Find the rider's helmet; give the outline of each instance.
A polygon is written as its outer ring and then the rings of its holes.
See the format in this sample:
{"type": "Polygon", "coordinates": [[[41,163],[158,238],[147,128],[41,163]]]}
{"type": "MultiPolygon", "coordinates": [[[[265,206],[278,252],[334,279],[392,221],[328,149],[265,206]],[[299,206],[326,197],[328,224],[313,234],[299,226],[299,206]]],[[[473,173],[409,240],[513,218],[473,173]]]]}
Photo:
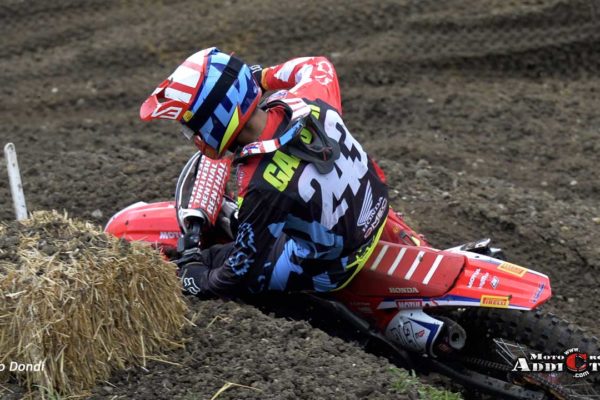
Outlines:
{"type": "Polygon", "coordinates": [[[156,88],[152,94],[140,107],[140,116],[142,120],[163,119],[179,120],[183,125],[182,133],[189,139],[193,139],[202,153],[212,158],[221,158],[234,141],[239,133],[254,111],[261,97],[260,85],[254,80],[250,67],[234,56],[226,54],[213,47],[197,52],[189,57],[164,81],[156,88]]]}

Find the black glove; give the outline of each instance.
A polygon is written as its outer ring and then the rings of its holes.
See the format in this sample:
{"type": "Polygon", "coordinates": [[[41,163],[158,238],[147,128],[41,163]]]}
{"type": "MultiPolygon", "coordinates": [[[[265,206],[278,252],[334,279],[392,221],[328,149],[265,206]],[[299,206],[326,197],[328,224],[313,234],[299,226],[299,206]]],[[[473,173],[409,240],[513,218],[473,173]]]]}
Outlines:
{"type": "Polygon", "coordinates": [[[204,258],[201,249],[197,248],[191,248],[184,251],[179,259],[173,260],[173,264],[174,263],[180,268],[189,263],[194,262],[199,262],[205,265],[208,264],[204,258]]]}
{"type": "Polygon", "coordinates": [[[208,266],[201,262],[190,262],[181,266],[178,272],[178,276],[180,277],[184,294],[189,294],[201,297],[211,296],[207,289],[206,291],[206,286],[208,279],[208,274],[210,270],[208,266]]]}
{"type": "Polygon", "coordinates": [[[229,298],[234,295],[235,289],[238,285],[239,279],[234,271],[225,264],[225,260],[230,256],[235,244],[233,241],[225,245],[214,245],[207,249],[201,251],[200,249],[190,249],[185,251],[180,259],[176,260],[175,262],[179,268],[178,275],[181,281],[184,294],[191,294],[204,299],[211,298],[217,296],[229,298]]]}
{"type": "Polygon", "coordinates": [[[254,78],[258,84],[260,88],[264,91],[264,89],[262,86],[262,73],[263,69],[261,65],[256,64],[256,65],[249,66],[250,69],[254,78]]]}

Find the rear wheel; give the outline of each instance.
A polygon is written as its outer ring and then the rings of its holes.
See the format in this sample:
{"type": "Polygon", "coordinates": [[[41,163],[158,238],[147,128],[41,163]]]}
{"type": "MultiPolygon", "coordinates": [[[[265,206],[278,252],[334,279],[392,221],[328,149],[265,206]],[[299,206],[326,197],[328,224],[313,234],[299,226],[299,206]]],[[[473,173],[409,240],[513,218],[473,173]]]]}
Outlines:
{"type": "Polygon", "coordinates": [[[518,357],[524,357],[528,360],[531,353],[550,355],[564,355],[565,351],[574,348],[578,348],[578,352],[596,356],[600,354],[600,341],[583,330],[554,315],[540,311],[524,311],[481,308],[460,310],[452,313],[451,317],[467,331],[466,345],[460,352],[439,358],[438,362],[449,368],[458,365],[476,373],[472,377],[475,381],[491,378],[496,382],[505,381],[516,389],[505,392],[502,396],[517,398],[586,399],[600,399],[600,372],[592,372],[588,376],[577,378],[569,371],[553,373],[545,372],[512,372],[518,357]],[[536,391],[547,396],[535,396],[531,394],[536,391]],[[531,389],[520,393],[517,388],[531,389]]]}

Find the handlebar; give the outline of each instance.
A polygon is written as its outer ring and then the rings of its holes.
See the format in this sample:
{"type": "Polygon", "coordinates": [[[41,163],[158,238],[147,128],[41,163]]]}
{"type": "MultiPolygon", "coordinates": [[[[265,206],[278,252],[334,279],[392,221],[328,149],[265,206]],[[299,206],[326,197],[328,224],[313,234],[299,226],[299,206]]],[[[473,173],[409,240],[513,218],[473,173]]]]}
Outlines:
{"type": "Polygon", "coordinates": [[[198,209],[188,209],[180,208],[178,211],[178,218],[181,223],[180,227],[183,234],[178,241],[177,247],[177,251],[181,253],[192,248],[198,248],[200,245],[202,228],[207,225],[208,219],[203,211],[198,209]]]}

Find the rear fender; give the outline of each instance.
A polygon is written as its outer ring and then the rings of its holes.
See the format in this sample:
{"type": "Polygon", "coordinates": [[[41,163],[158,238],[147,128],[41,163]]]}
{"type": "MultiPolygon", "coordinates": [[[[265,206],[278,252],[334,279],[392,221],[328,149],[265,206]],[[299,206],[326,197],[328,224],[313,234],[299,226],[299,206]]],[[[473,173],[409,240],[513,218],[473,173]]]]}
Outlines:
{"type": "Polygon", "coordinates": [[[526,310],[531,310],[540,306],[548,300],[552,294],[549,277],[539,272],[483,255],[461,251],[451,251],[465,255],[464,267],[449,291],[440,297],[405,298],[398,305],[398,300],[385,300],[379,304],[378,309],[399,308],[404,305],[416,305],[422,307],[452,306],[457,307],[487,307],[526,310]]]}
{"type": "Polygon", "coordinates": [[[458,299],[465,298],[475,306],[529,310],[539,307],[551,297],[552,292],[548,276],[539,272],[483,255],[467,252],[462,252],[466,257],[465,267],[454,286],[444,297],[454,297],[458,299]]]}

